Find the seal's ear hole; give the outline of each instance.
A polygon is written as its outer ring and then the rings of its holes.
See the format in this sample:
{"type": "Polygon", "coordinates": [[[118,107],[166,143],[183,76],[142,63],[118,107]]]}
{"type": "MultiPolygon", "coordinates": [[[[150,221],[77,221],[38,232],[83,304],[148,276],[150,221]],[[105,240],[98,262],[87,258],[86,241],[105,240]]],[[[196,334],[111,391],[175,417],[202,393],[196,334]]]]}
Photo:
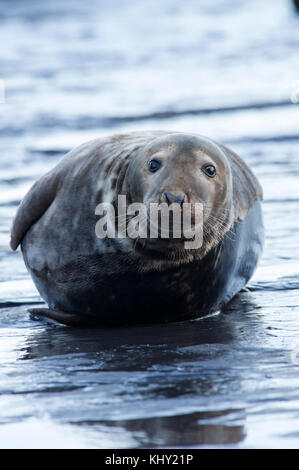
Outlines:
{"type": "Polygon", "coordinates": [[[161,168],[162,164],[159,160],[153,159],[148,162],[148,167],[149,171],[153,173],[157,171],[161,168]]]}
{"type": "Polygon", "coordinates": [[[214,165],[210,164],[209,164],[202,167],[202,171],[209,177],[212,178],[216,176],[216,169],[214,165]]]}

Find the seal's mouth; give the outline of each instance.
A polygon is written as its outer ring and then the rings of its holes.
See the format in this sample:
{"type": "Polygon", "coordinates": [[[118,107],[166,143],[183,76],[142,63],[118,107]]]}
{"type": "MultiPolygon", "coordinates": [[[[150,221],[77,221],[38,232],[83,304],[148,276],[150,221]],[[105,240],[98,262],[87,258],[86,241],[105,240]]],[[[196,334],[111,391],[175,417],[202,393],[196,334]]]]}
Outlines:
{"type": "Polygon", "coordinates": [[[143,213],[139,214],[137,225],[132,215],[128,221],[128,236],[133,235],[134,246],[138,243],[140,247],[151,249],[166,251],[174,251],[188,249],[197,249],[201,247],[203,239],[203,207],[201,203],[196,209],[193,205],[188,204],[184,207],[174,205],[168,206],[166,203],[162,208],[161,205],[145,206],[143,213]],[[135,233],[131,231],[135,222],[135,233]]]}

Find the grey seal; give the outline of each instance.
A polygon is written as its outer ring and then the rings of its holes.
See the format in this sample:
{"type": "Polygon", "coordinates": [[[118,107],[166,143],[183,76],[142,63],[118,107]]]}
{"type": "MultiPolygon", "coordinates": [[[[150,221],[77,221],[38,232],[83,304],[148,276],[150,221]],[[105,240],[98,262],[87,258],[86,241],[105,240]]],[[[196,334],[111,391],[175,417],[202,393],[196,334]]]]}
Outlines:
{"type": "Polygon", "coordinates": [[[200,135],[166,131],[146,131],[112,135],[86,143],[67,153],[57,165],[34,184],[21,203],[14,220],[11,232],[11,249],[16,250],[20,243],[26,266],[41,296],[50,307],[30,310],[68,325],[98,324],[103,325],[120,325],[188,320],[219,310],[244,287],[252,275],[262,252],[264,233],[261,204],[262,190],[258,180],[242,159],[227,147],[200,135]],[[184,249],[183,239],[162,239],[98,238],[95,229],[98,219],[95,210],[99,203],[109,202],[117,208],[116,197],[125,194],[129,203],[140,202],[147,204],[151,202],[201,203],[203,207],[203,244],[197,249],[184,249]]]}

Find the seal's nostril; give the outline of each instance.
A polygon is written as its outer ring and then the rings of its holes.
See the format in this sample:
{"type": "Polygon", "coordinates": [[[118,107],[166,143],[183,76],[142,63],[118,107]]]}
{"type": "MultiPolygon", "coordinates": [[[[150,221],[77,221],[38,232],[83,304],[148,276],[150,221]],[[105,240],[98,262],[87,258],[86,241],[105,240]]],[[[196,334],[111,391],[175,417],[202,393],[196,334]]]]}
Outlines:
{"type": "Polygon", "coordinates": [[[172,193],[166,192],[164,194],[166,200],[169,205],[173,203],[177,203],[181,205],[182,205],[185,199],[185,194],[173,195],[172,193]]]}

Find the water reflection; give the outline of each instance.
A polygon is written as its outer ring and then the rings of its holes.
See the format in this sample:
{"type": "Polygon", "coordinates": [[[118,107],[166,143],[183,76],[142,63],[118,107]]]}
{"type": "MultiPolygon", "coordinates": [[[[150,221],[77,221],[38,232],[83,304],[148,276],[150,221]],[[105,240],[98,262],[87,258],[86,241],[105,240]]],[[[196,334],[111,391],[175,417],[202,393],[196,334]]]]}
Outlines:
{"type": "Polygon", "coordinates": [[[111,438],[111,447],[115,446],[114,433],[118,431],[118,447],[126,446],[128,435],[139,446],[181,446],[211,444],[233,444],[242,441],[246,435],[245,424],[246,413],[239,401],[230,396],[231,392],[241,388],[243,368],[237,373],[231,365],[231,352],[242,340],[243,328],[247,327],[246,334],[254,335],[258,325],[251,320],[259,309],[252,293],[243,292],[230,303],[224,313],[196,321],[184,322],[165,325],[151,325],[122,328],[85,328],[73,329],[40,320],[31,324],[39,326],[28,335],[21,352],[20,361],[27,361],[27,370],[31,371],[19,393],[36,396],[53,419],[95,432],[103,432],[111,438]],[[42,377],[50,377],[52,381],[44,381],[42,377]]]}
{"type": "Polygon", "coordinates": [[[233,410],[228,410],[205,412],[198,412],[174,416],[147,418],[149,419],[110,421],[83,421],[75,424],[81,426],[92,426],[93,429],[107,427],[112,431],[116,428],[124,428],[129,432],[140,447],[160,447],[158,446],[178,447],[220,444],[234,444],[239,442],[245,438],[245,430],[244,426],[239,424],[240,419],[244,418],[244,414],[243,410],[233,410]],[[231,424],[221,424],[221,420],[227,421],[231,421],[231,424]]]}
{"type": "Polygon", "coordinates": [[[183,322],[115,328],[68,328],[31,315],[31,319],[43,324],[48,323],[48,328],[37,332],[33,329],[32,336],[27,337],[27,344],[22,359],[28,359],[67,354],[73,351],[80,353],[104,352],[116,348],[146,346],[165,346],[167,351],[172,351],[172,349],[196,345],[220,343],[227,344],[238,338],[239,330],[238,326],[239,316],[259,311],[259,307],[254,300],[253,295],[243,292],[234,298],[221,314],[197,320],[183,322]],[[232,318],[232,314],[236,314],[236,318],[232,318]]]}

